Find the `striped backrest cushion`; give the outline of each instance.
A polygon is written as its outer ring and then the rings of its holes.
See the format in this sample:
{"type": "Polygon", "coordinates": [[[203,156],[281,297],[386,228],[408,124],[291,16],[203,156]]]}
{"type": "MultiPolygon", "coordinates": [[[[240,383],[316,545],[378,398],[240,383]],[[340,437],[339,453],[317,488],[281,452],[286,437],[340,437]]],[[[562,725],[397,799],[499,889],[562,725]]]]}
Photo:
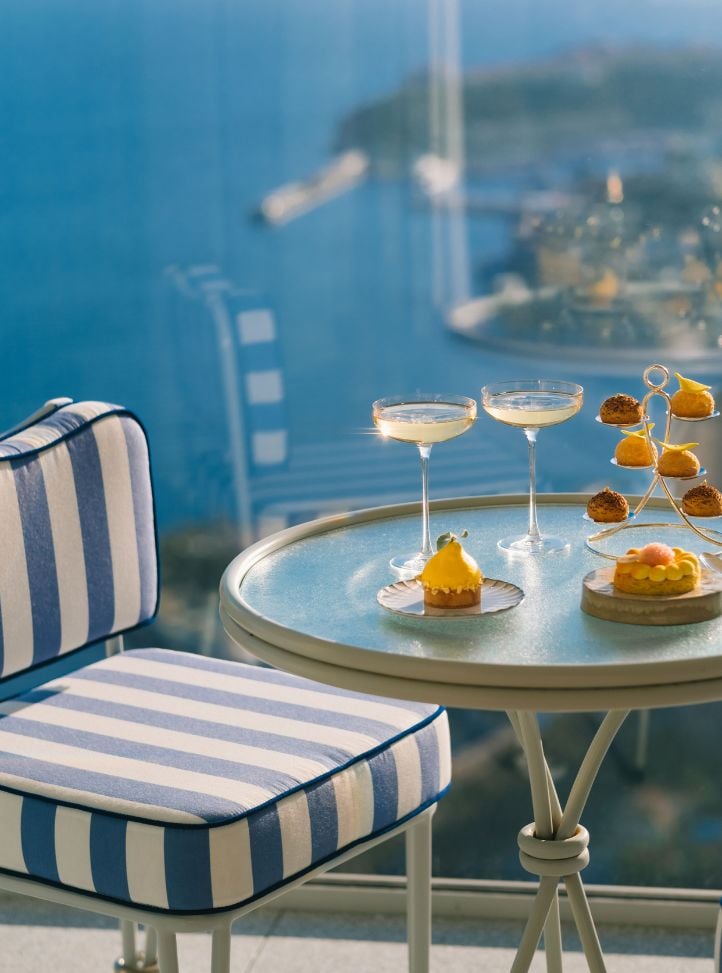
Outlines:
{"type": "Polygon", "coordinates": [[[155,526],[147,442],[139,420],[120,407],[94,401],[66,405],[0,443],[0,534],[3,540],[0,561],[0,679],[18,673],[66,653],[137,626],[155,615],[158,590],[155,526]]]}

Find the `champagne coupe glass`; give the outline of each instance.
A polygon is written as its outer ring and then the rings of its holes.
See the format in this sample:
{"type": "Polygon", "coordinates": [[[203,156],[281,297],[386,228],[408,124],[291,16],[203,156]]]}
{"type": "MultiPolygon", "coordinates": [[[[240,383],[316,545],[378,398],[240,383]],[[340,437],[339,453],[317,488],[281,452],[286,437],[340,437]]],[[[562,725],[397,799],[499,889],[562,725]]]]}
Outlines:
{"type": "Polygon", "coordinates": [[[432,445],[457,437],[467,431],[475,421],[477,413],[476,401],[468,397],[443,393],[418,393],[414,395],[385,397],[374,402],[372,408],[373,421],[382,436],[403,442],[415,444],[418,448],[421,461],[422,485],[422,540],[421,551],[395,557],[389,562],[393,571],[406,578],[418,575],[433,554],[430,537],[428,498],[428,466],[432,445]]]}
{"type": "Polygon", "coordinates": [[[481,388],[481,405],[490,416],[505,424],[522,428],[528,441],[529,459],[529,522],[527,535],[519,537],[510,537],[499,540],[498,545],[501,549],[513,554],[536,556],[564,552],[569,548],[569,543],[562,538],[541,534],[537,523],[536,502],[535,457],[537,435],[540,429],[567,421],[580,411],[583,400],[583,388],[576,384],[564,381],[532,379],[496,382],[481,388]]]}

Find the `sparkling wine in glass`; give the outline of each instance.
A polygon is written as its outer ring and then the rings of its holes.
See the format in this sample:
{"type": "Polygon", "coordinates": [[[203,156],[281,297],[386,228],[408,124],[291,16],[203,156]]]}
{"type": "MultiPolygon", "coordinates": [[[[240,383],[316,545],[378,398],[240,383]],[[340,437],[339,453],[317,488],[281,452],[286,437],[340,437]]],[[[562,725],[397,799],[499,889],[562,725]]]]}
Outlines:
{"type": "Polygon", "coordinates": [[[562,538],[541,534],[537,523],[535,461],[537,435],[540,429],[567,421],[580,411],[583,400],[583,388],[576,384],[563,381],[534,379],[496,382],[481,388],[481,404],[489,415],[501,423],[522,428],[528,441],[529,457],[529,523],[526,535],[501,539],[497,546],[510,553],[524,555],[542,555],[563,552],[569,548],[569,543],[562,538]]]}
{"type": "Polygon", "coordinates": [[[420,551],[391,558],[390,566],[401,577],[413,577],[419,574],[433,554],[430,537],[428,498],[428,468],[432,445],[457,437],[467,431],[476,420],[477,408],[475,400],[468,397],[442,393],[418,393],[414,395],[385,397],[374,402],[372,408],[373,422],[382,436],[417,446],[420,454],[422,479],[422,541],[420,551]]]}

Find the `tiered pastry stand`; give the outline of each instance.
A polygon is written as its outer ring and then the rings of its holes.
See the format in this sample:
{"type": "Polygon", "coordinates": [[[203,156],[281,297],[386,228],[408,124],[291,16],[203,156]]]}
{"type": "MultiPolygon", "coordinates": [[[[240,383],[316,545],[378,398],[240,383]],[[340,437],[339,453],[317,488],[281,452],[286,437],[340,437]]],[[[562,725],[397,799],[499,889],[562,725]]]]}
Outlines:
{"type": "MultiPolygon", "coordinates": [[[[586,539],[586,546],[595,553],[614,561],[619,556],[600,546],[621,531],[654,528],[688,529],[701,539],[717,547],[722,547],[722,532],[695,524],[672,493],[665,477],[661,475],[655,462],[651,484],[632,513],[626,520],[593,533],[586,539]],[[637,519],[659,485],[680,521],[676,522],[639,523],[637,519]]],[[[643,380],[648,390],[642,402],[643,427],[647,443],[652,449],[651,424],[649,404],[656,397],[662,399],[665,404],[666,414],[664,441],[669,443],[672,417],[682,422],[703,422],[721,415],[717,409],[709,416],[697,420],[673,415],[671,398],[665,390],[670,378],[669,370],[664,365],[652,364],[643,372],[643,380]]],[[[684,479],[697,479],[705,475],[706,471],[701,468],[697,476],[684,479]]],[[[629,427],[621,424],[603,423],[619,429],[629,427]]],[[[622,467],[639,471],[640,467],[622,467]]]]}

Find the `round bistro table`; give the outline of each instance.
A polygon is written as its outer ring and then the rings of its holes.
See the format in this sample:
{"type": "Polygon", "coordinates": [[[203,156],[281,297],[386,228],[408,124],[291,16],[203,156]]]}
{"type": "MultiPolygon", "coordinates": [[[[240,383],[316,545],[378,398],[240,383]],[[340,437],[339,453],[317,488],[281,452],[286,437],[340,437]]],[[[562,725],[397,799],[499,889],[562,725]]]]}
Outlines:
{"type": "Polygon", "coordinates": [[[432,530],[470,531],[464,546],[478,561],[486,576],[514,582],[525,591],[524,602],[509,611],[469,618],[408,618],[389,613],[376,602],[377,590],[390,582],[389,557],[412,548],[419,532],[419,504],[389,506],[330,517],[282,531],[248,548],[228,566],[221,583],[221,618],[231,639],[273,666],[332,685],[378,695],[438,703],[454,707],[507,711],[528,763],[534,821],[518,832],[522,867],[539,878],[537,891],[511,971],[527,973],[543,932],[548,973],[563,970],[557,885],[563,880],[590,971],[602,973],[606,967],[580,874],[589,861],[589,834],[579,822],[596,775],[613,738],[631,709],[698,703],[722,699],[722,619],[681,626],[626,625],[591,617],[580,610],[582,576],[607,562],[584,547],[592,525],[582,519],[587,495],[546,495],[538,498],[542,528],[571,540],[571,552],[538,559],[509,557],[496,548],[497,538],[525,528],[528,499],[521,495],[439,501],[432,504],[432,530]],[[538,712],[606,711],[562,807],[545,758],[538,712]]]}

